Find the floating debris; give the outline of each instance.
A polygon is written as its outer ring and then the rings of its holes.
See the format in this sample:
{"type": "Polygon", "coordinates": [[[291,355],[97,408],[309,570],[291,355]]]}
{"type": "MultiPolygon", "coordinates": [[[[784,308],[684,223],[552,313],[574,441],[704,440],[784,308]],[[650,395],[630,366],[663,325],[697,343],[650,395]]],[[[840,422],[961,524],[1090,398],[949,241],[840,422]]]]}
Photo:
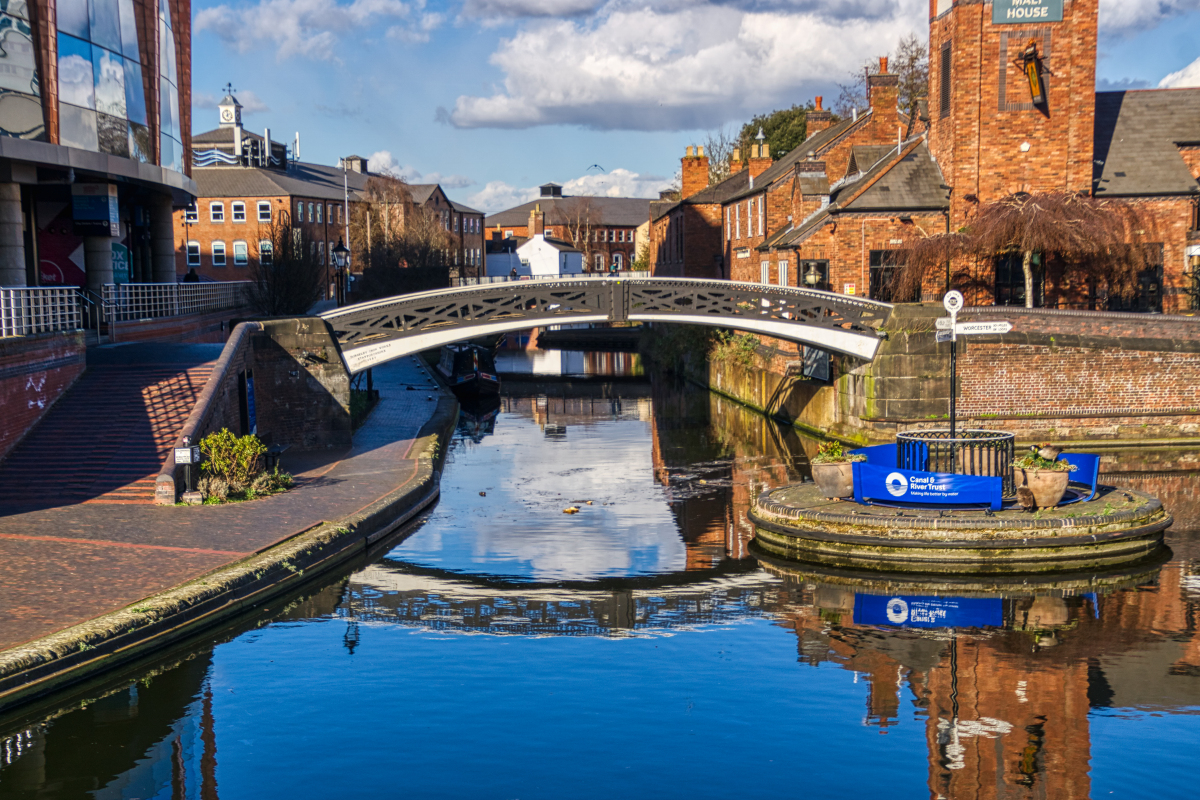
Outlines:
{"type": "Polygon", "coordinates": [[[575,506],[571,506],[563,510],[563,513],[570,514],[575,514],[579,513],[580,509],[575,506]]]}

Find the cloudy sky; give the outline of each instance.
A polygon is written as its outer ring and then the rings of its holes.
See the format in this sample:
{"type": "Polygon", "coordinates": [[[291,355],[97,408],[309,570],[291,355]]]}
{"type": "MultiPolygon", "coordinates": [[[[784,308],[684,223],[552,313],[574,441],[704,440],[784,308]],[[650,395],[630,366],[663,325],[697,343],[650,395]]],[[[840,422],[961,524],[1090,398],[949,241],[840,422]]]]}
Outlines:
{"type": "MultiPolygon", "coordinates": [[[[652,196],[672,177],[684,148],[718,126],[739,124],[753,114],[837,93],[835,84],[865,60],[887,52],[909,31],[927,35],[927,0],[266,0],[194,1],[193,82],[196,132],[216,127],[215,104],[226,81],[234,84],[250,129],[272,128],[273,139],[289,140],[299,130],[303,160],[330,163],[350,153],[372,157],[373,167],[389,166],[413,182],[440,182],[452,198],[490,212],[527,200],[544,181],[563,183],[569,193],[652,196]]],[[[1200,0],[1100,0],[1099,89],[1200,85],[1200,0]]]]}

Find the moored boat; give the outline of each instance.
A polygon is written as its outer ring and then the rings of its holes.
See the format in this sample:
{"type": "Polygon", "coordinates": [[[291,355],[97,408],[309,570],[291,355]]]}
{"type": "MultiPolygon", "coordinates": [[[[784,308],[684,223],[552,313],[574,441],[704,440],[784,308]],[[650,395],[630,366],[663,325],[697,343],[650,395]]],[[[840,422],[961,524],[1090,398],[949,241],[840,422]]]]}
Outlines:
{"type": "Polygon", "coordinates": [[[446,380],[455,394],[461,397],[469,397],[498,394],[500,382],[496,369],[492,350],[476,344],[466,343],[443,346],[437,369],[446,380]]]}

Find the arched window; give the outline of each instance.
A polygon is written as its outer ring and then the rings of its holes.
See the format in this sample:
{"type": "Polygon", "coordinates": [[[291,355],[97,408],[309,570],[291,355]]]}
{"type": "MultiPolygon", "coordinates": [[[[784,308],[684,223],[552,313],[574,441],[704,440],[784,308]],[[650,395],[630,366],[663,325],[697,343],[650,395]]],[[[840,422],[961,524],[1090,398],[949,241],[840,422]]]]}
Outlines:
{"type": "Polygon", "coordinates": [[[616,270],[620,270],[624,269],[624,254],[618,252],[613,254],[613,265],[616,270]]]}

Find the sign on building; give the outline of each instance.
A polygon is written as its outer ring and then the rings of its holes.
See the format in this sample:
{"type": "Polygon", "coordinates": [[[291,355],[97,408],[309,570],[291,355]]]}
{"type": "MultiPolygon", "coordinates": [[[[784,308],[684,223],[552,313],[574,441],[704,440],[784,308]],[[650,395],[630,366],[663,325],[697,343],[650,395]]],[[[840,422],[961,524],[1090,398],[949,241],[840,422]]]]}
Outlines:
{"type": "Polygon", "coordinates": [[[76,183],[71,185],[72,201],[72,231],[74,236],[104,236],[115,237],[119,236],[118,190],[116,185],[103,183],[76,183]]]}
{"type": "Polygon", "coordinates": [[[993,0],[993,24],[1010,24],[1052,22],[1063,21],[1063,0],[993,0]]]}
{"type": "Polygon", "coordinates": [[[912,628],[974,628],[999,627],[1003,625],[1003,600],[999,598],[977,598],[910,596],[881,596],[856,594],[853,621],[857,624],[877,625],[912,628]]]}

